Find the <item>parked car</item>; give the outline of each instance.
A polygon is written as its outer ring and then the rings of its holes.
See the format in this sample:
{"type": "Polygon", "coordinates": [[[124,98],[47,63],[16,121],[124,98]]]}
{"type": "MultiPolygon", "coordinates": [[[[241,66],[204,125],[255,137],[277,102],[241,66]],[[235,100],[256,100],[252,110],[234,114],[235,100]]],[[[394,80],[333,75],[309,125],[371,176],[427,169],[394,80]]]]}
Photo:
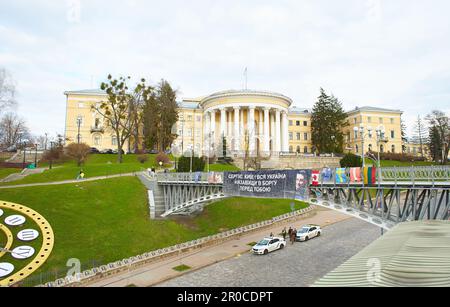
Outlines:
{"type": "Polygon", "coordinates": [[[90,153],[93,154],[97,154],[101,152],[97,149],[98,148],[93,147],[90,148],[90,153]]]}
{"type": "Polygon", "coordinates": [[[150,150],[146,150],[146,153],[149,154],[158,154],[159,153],[158,150],[154,149],[150,150]]]}
{"type": "Polygon", "coordinates": [[[315,237],[319,237],[321,235],[322,229],[317,225],[306,225],[302,227],[302,229],[297,232],[296,242],[297,241],[307,241],[315,237]]]}
{"type": "Polygon", "coordinates": [[[104,149],[99,152],[102,154],[113,154],[113,150],[111,149],[104,149]]]}
{"type": "Polygon", "coordinates": [[[268,254],[268,253],[279,249],[283,249],[286,245],[286,241],[283,238],[279,237],[267,237],[262,240],[255,245],[253,246],[252,251],[254,254],[264,255],[268,254]]]}

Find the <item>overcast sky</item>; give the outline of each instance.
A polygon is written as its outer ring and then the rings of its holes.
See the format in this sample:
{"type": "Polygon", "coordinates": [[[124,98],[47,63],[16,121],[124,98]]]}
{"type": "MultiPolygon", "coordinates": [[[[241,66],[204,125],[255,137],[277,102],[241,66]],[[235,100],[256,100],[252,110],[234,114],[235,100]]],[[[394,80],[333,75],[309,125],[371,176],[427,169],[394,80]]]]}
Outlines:
{"type": "Polygon", "coordinates": [[[435,108],[450,112],[450,2],[446,0],[368,0],[307,0],[303,1],[225,0],[154,1],[84,0],[0,0],[0,66],[10,71],[17,83],[19,107],[18,112],[24,116],[35,134],[64,132],[65,118],[65,91],[98,87],[108,74],[146,77],[154,83],[165,77],[180,93],[180,98],[201,96],[222,90],[243,88],[243,71],[248,66],[248,88],[275,91],[290,96],[298,107],[312,107],[321,87],[337,96],[347,110],[366,105],[401,109],[408,124],[419,114],[424,115],[435,108]]]}

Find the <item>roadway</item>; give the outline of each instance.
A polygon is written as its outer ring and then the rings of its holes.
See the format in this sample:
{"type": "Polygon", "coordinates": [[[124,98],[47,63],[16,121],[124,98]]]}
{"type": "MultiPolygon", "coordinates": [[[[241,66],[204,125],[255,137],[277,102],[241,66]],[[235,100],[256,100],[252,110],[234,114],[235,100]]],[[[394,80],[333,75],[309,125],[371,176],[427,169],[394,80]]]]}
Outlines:
{"type": "MultiPolygon", "coordinates": [[[[380,228],[357,219],[347,219],[325,227],[321,237],[305,242],[288,245],[285,249],[277,251],[265,256],[258,256],[247,253],[230,259],[198,270],[159,284],[158,286],[181,287],[203,287],[207,286],[218,287],[303,287],[312,285],[315,281],[322,277],[353,256],[380,236],[380,228]]],[[[295,223],[295,227],[300,227],[301,223],[295,223]]]]}

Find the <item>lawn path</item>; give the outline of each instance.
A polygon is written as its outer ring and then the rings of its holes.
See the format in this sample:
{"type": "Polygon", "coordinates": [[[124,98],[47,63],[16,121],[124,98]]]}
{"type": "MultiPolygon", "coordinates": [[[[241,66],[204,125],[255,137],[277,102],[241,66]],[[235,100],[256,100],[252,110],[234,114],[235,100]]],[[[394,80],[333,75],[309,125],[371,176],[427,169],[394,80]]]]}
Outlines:
{"type": "Polygon", "coordinates": [[[31,187],[40,186],[59,185],[77,183],[81,183],[108,179],[122,177],[128,177],[137,176],[137,175],[142,172],[134,172],[130,173],[112,175],[95,177],[94,177],[81,180],[70,180],[60,181],[50,182],[36,183],[26,184],[16,185],[4,186],[0,186],[0,189],[11,189],[18,188],[31,187]]]}

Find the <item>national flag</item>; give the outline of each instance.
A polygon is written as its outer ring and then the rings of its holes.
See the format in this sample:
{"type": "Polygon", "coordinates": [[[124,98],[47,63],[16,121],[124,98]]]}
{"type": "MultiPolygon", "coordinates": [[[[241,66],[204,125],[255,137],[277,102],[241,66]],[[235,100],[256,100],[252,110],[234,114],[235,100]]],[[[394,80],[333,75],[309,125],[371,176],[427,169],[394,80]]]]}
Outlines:
{"type": "Polygon", "coordinates": [[[313,170],[311,175],[312,181],[312,186],[317,186],[319,185],[320,175],[320,171],[316,170],[313,170]]]}

